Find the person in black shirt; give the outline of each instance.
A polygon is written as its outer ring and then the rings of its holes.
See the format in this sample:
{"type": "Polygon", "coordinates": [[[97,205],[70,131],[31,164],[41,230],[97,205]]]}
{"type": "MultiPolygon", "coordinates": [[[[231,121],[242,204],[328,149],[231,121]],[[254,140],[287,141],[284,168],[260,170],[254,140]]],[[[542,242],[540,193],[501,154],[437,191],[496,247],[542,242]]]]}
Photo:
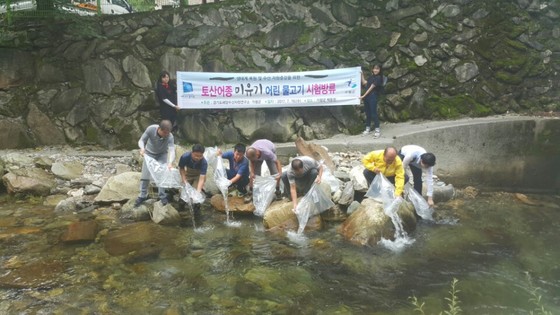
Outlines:
{"type": "Polygon", "coordinates": [[[156,96],[159,103],[161,119],[164,120],[169,120],[173,126],[172,131],[176,131],[177,127],[176,121],[177,119],[177,112],[181,109],[177,104],[177,90],[176,84],[174,80],[170,80],[170,74],[166,71],[162,71],[159,76],[156,85],[156,96]]]}
{"type": "Polygon", "coordinates": [[[362,75],[362,85],[366,85],[366,92],[359,99],[364,99],[364,103],[366,116],[366,128],[363,134],[366,135],[370,133],[371,129],[370,130],[371,121],[373,118],[374,126],[374,138],[378,138],[380,135],[380,124],[377,109],[378,98],[383,88],[383,78],[381,65],[378,64],[373,66],[372,71],[372,75],[366,80],[362,75]]]}

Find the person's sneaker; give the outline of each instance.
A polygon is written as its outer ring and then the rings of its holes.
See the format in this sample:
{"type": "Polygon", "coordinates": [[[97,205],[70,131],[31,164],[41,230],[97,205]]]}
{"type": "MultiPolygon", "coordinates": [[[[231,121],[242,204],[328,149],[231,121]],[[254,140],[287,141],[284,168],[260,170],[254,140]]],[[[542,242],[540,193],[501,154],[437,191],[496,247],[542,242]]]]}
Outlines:
{"type": "Polygon", "coordinates": [[[147,197],[138,197],[135,202],[134,204],[134,208],[136,208],[140,206],[143,202],[147,200],[147,197]]]}
{"type": "Polygon", "coordinates": [[[373,136],[375,138],[379,138],[381,134],[379,129],[375,129],[373,136]]]}
{"type": "Polygon", "coordinates": [[[277,201],[282,200],[282,195],[280,190],[276,190],[275,195],[275,197],[277,201]]]}
{"type": "Polygon", "coordinates": [[[160,199],[160,200],[163,206],[167,205],[169,202],[167,198],[164,198],[160,199]]]}
{"type": "Polygon", "coordinates": [[[363,135],[366,135],[370,133],[370,128],[368,127],[366,127],[365,131],[362,132],[363,135]]]}

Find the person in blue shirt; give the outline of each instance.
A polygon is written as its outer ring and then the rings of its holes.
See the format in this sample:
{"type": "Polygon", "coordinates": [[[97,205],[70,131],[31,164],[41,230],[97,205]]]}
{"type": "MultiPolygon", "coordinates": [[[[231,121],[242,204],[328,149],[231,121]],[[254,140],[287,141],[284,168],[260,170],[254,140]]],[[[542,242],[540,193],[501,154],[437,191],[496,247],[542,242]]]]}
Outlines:
{"type": "Polygon", "coordinates": [[[240,196],[243,196],[247,194],[247,186],[249,183],[249,160],[245,156],[246,149],[245,145],[241,144],[236,144],[233,151],[227,151],[222,154],[221,150],[218,150],[218,155],[225,159],[229,160],[229,169],[226,169],[227,177],[230,181],[230,185],[235,185],[240,196]]]}
{"type": "Polygon", "coordinates": [[[199,192],[202,192],[205,183],[208,164],[204,156],[205,148],[200,144],[195,144],[192,148],[191,152],[187,152],[183,154],[180,158],[178,166],[182,181],[185,183],[189,182],[188,183],[199,192]]]}

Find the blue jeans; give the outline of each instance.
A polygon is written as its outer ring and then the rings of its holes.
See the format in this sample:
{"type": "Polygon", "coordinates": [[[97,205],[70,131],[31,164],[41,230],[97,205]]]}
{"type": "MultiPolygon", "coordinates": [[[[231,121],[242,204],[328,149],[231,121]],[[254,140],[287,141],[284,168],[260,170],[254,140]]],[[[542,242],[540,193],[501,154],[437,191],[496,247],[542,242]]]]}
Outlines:
{"type": "Polygon", "coordinates": [[[374,123],[374,128],[378,128],[380,127],[380,123],[377,111],[377,94],[372,92],[372,93],[367,96],[364,101],[365,112],[366,116],[366,127],[370,127],[371,123],[372,118],[374,123]]]}

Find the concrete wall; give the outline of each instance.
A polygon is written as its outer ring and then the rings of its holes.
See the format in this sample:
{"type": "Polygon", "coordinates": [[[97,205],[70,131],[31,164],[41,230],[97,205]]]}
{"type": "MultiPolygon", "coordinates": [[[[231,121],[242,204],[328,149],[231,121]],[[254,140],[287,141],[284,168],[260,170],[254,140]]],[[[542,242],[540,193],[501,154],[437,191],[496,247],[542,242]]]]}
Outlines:
{"type": "Polygon", "coordinates": [[[445,181],[460,187],[469,185],[490,190],[530,192],[560,192],[560,119],[549,120],[536,118],[532,119],[507,121],[507,120],[475,122],[431,129],[426,131],[402,135],[393,141],[396,148],[408,144],[419,144],[435,154],[437,158],[436,174],[445,181]]]}
{"type": "MultiPolygon", "coordinates": [[[[393,145],[398,148],[408,144],[420,145],[436,155],[437,159],[435,174],[445,181],[457,187],[474,186],[480,189],[506,191],[560,193],[560,119],[531,117],[507,116],[451,121],[382,125],[382,139],[373,139],[369,136],[347,136],[325,140],[313,141],[328,148],[331,152],[344,151],[356,151],[367,152],[377,149],[382,149],[388,145],[393,145]]],[[[279,155],[286,157],[296,155],[294,145],[287,145],[278,147],[279,155]]]]}

